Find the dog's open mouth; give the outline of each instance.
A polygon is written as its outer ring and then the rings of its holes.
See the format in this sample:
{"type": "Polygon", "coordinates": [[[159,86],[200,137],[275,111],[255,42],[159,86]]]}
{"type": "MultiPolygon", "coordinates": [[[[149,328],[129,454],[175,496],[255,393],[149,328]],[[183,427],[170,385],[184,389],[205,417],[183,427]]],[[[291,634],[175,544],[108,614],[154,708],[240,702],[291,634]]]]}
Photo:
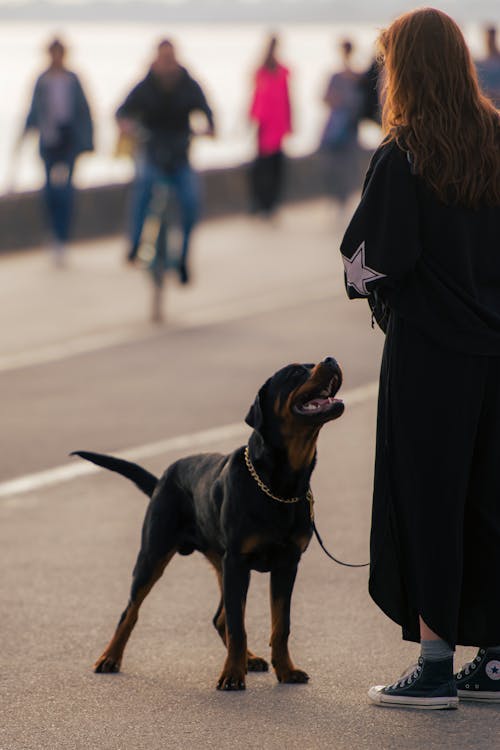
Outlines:
{"type": "Polygon", "coordinates": [[[308,417],[318,417],[322,420],[339,418],[344,410],[344,405],[342,400],[334,397],[340,386],[340,382],[338,378],[333,378],[326,387],[316,390],[308,389],[308,394],[299,395],[292,407],[293,411],[298,415],[308,417]]]}

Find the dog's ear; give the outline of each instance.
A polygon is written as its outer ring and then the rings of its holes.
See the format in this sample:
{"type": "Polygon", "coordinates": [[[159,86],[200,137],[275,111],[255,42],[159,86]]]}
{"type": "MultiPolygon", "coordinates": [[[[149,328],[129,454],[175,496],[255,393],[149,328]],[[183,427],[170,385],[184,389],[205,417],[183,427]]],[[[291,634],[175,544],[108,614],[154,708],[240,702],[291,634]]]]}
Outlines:
{"type": "Polygon", "coordinates": [[[256,397],[254,402],[250,408],[244,422],[257,431],[262,432],[264,421],[264,403],[269,381],[269,379],[260,389],[256,397]]]}

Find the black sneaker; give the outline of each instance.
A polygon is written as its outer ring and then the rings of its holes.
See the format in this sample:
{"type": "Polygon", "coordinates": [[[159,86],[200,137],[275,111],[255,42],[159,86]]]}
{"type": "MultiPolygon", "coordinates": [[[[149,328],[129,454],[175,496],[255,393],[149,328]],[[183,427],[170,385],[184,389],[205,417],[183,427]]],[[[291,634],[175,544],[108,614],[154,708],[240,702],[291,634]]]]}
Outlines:
{"type": "Polygon", "coordinates": [[[387,686],[375,686],[370,688],[368,695],[373,702],[383,706],[393,706],[423,709],[456,709],[458,704],[457,690],[453,676],[453,658],[440,661],[425,661],[421,656],[417,664],[399,678],[394,684],[387,686]]]}
{"type": "Polygon", "coordinates": [[[460,699],[494,702],[500,702],[500,651],[480,648],[475,658],[464,666],[455,676],[458,695],[460,699]]]}

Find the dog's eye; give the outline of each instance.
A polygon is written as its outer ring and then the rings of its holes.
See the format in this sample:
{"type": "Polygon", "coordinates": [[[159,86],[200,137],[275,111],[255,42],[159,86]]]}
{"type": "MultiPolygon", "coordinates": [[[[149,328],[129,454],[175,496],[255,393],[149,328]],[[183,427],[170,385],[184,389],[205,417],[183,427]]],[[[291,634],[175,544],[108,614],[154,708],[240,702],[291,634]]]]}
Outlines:
{"type": "Polygon", "coordinates": [[[302,382],[304,379],[304,375],[309,376],[311,370],[313,366],[305,365],[300,365],[295,367],[293,371],[289,374],[288,378],[296,382],[302,382]]]}
{"type": "Polygon", "coordinates": [[[292,386],[294,387],[304,382],[305,377],[309,377],[310,372],[314,365],[304,364],[293,364],[284,369],[280,374],[281,382],[288,387],[292,386]]]}
{"type": "Polygon", "coordinates": [[[302,378],[305,374],[309,375],[314,366],[313,364],[303,364],[305,365],[300,365],[296,372],[296,375],[299,376],[299,374],[302,378]]]}

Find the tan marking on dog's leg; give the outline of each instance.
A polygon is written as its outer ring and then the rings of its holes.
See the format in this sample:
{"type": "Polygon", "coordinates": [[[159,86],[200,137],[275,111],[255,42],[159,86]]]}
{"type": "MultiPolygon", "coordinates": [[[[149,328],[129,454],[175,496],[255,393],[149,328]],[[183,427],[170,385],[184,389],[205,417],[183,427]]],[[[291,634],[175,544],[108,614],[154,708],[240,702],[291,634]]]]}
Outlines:
{"type": "Polygon", "coordinates": [[[288,611],[289,605],[282,599],[274,599],[271,604],[272,620],[272,630],[270,643],[271,649],[271,661],[276,673],[277,678],[280,683],[306,683],[309,678],[305,672],[296,668],[290,656],[288,647],[289,629],[289,616],[288,611]]]}
{"type": "Polygon", "coordinates": [[[235,641],[226,631],[226,637],[228,653],[221,675],[220,675],[217,687],[224,690],[241,689],[245,689],[245,675],[247,671],[247,643],[246,634],[244,631],[242,640],[235,641]]]}
{"type": "Polygon", "coordinates": [[[272,624],[272,628],[270,644],[271,648],[271,660],[279,681],[283,681],[283,677],[294,669],[288,649],[289,628],[284,625],[284,602],[281,598],[280,600],[273,600],[271,604],[272,624]]]}

